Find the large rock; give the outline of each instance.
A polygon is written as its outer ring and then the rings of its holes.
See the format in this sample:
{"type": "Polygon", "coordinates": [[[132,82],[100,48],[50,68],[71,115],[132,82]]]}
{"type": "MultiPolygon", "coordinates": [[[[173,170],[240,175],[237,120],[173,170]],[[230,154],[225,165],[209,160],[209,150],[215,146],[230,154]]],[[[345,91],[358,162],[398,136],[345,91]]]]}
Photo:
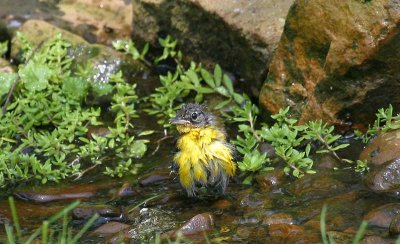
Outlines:
{"type": "Polygon", "coordinates": [[[237,1],[227,0],[212,1],[206,0],[133,0],[133,35],[155,45],[159,36],[170,34],[179,41],[179,45],[184,53],[194,59],[207,63],[219,63],[228,70],[237,72],[240,76],[253,82],[253,93],[257,94],[262,81],[266,76],[268,64],[275,49],[283,29],[284,19],[293,0],[282,0],[278,1],[270,0],[241,0],[237,1]]]}
{"type": "MultiPolygon", "coordinates": [[[[55,37],[58,33],[62,33],[62,38],[72,44],[68,51],[70,56],[74,61],[73,67],[71,67],[72,71],[80,66],[91,65],[93,70],[91,79],[94,83],[105,84],[109,82],[109,76],[121,70],[127,80],[132,80],[132,78],[136,78],[144,72],[148,72],[148,68],[142,63],[137,60],[133,60],[130,56],[124,54],[116,51],[112,48],[101,44],[91,44],[84,40],[83,38],[47,22],[39,20],[28,20],[17,30],[24,34],[34,47],[38,46],[43,42],[47,41],[55,37]]],[[[21,50],[21,44],[19,39],[14,37],[12,41],[11,56],[14,59],[20,61],[19,58],[21,50]]]]}
{"type": "Polygon", "coordinates": [[[400,158],[400,130],[396,130],[385,133],[379,135],[375,138],[364,148],[359,157],[360,160],[367,160],[370,166],[378,166],[395,159],[400,158]]]}
{"type": "Polygon", "coordinates": [[[260,102],[265,108],[274,113],[278,112],[279,108],[291,105],[295,107],[293,111],[300,115],[300,122],[321,118],[330,122],[342,122],[350,118],[352,121],[364,123],[371,121],[377,109],[391,103],[399,107],[400,101],[399,91],[400,63],[400,5],[400,0],[376,0],[372,1],[350,0],[316,0],[312,1],[296,0],[289,11],[281,39],[270,66],[269,73],[260,94],[260,102]]]}
{"type": "Polygon", "coordinates": [[[86,40],[92,43],[109,43],[113,39],[124,37],[129,37],[131,32],[132,12],[132,6],[131,1],[127,0],[61,0],[57,1],[19,0],[2,0],[0,3],[0,18],[4,19],[10,28],[20,27],[28,19],[44,20],[57,26],[82,36],[86,40]]]}

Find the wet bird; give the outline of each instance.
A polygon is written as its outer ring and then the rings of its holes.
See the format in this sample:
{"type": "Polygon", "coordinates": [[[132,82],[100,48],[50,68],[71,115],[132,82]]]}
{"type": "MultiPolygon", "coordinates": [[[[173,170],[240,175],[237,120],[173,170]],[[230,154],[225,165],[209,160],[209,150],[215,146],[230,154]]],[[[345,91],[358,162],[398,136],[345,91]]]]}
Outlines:
{"type": "Polygon", "coordinates": [[[214,114],[210,113],[204,105],[190,103],[181,107],[174,119],[170,120],[170,123],[175,125],[181,137],[177,140],[177,147],[180,151],[174,156],[175,165],[178,169],[179,179],[181,184],[185,189],[190,197],[196,196],[200,186],[211,187],[219,191],[219,193],[224,194],[226,188],[230,177],[235,176],[236,166],[233,157],[234,147],[226,141],[226,134],[223,127],[214,114]]]}

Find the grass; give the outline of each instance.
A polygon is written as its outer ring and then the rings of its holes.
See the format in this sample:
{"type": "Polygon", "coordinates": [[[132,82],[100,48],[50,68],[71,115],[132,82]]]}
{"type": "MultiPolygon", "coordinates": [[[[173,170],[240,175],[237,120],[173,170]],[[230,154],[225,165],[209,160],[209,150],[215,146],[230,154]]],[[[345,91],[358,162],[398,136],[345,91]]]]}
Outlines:
{"type": "Polygon", "coordinates": [[[54,243],[65,244],[72,244],[77,243],[93,224],[96,219],[98,218],[98,214],[93,215],[77,233],[73,233],[72,229],[68,223],[68,214],[81,203],[78,201],[72,203],[67,206],[59,212],[50,217],[48,220],[43,221],[42,225],[30,234],[25,236],[19,223],[19,219],[14,199],[11,197],[9,197],[9,205],[11,210],[12,218],[12,225],[6,223],[4,226],[6,233],[6,238],[5,243],[9,244],[13,244],[20,243],[28,244],[39,241],[39,235],[40,237],[40,242],[44,244],[50,244],[54,243]],[[58,227],[53,225],[55,223],[62,218],[61,232],[58,227]]]}

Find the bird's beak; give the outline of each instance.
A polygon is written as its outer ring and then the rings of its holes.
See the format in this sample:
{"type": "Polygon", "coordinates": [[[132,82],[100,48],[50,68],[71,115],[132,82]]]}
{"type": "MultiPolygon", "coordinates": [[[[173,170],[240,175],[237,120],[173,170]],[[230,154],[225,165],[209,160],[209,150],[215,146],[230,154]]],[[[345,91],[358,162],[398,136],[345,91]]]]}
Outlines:
{"type": "Polygon", "coordinates": [[[169,122],[170,124],[179,125],[186,125],[190,123],[189,121],[183,119],[177,118],[173,118],[175,119],[171,119],[169,122]]]}

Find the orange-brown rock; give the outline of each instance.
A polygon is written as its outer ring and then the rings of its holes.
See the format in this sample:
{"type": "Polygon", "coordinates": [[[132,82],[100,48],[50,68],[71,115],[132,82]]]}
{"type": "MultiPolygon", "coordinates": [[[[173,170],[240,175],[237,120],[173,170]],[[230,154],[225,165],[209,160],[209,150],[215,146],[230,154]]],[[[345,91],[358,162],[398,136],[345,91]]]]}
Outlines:
{"type": "Polygon", "coordinates": [[[309,1],[297,0],[292,6],[289,11],[281,39],[270,66],[268,76],[260,93],[260,102],[269,112],[276,113],[281,107],[294,106],[293,112],[299,114],[301,123],[311,120],[320,119],[334,123],[339,123],[348,121],[366,123],[371,121],[377,109],[391,103],[399,106],[400,102],[398,78],[400,74],[400,55],[398,51],[400,47],[400,13],[399,2],[395,0],[377,0],[371,1],[337,0],[328,1],[322,0],[309,1]]]}

